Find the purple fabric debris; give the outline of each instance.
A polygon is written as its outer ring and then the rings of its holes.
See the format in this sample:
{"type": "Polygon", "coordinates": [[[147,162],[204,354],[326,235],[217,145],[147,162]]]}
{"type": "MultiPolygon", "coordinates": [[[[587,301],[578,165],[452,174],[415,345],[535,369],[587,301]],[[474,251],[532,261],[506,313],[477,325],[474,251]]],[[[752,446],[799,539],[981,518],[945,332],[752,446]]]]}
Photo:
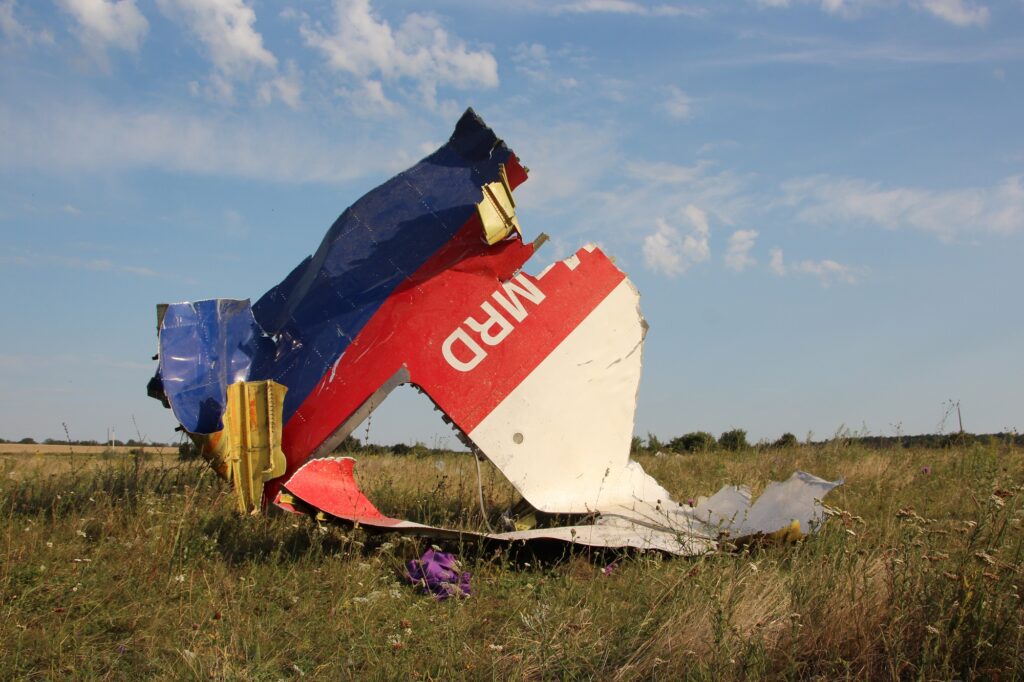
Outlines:
{"type": "Polygon", "coordinates": [[[468,597],[470,593],[470,572],[460,572],[460,566],[454,555],[429,548],[420,559],[413,560],[408,563],[408,578],[412,584],[420,586],[426,593],[431,594],[440,600],[446,599],[453,596],[460,597],[468,597]]]}

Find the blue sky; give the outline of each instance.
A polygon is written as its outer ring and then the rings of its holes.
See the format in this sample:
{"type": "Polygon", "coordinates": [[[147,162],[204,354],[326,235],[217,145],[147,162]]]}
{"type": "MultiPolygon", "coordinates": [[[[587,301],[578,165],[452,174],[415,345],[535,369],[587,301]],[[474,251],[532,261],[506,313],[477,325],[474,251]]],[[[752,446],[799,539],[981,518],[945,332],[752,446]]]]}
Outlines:
{"type": "MultiPolygon", "coordinates": [[[[516,193],[525,234],[550,234],[530,271],[591,241],[600,244],[637,283],[649,325],[636,431],[669,437],[693,430],[747,429],[753,440],[787,432],[826,438],[842,426],[879,434],[932,432],[941,426],[946,400],[960,400],[966,428],[978,432],[1024,428],[1024,267],[1024,4],[1018,0],[770,0],[645,3],[617,0],[498,3],[347,0],[285,3],[232,0],[0,0],[0,387],[0,437],[63,437],[102,439],[111,425],[121,437],[143,436],[170,441],[175,420],[144,392],[155,350],[155,303],[216,297],[257,298],[314,248],[337,215],[359,196],[443,143],[464,107],[473,106],[531,169],[531,179],[516,193]]],[[[454,444],[426,399],[407,389],[392,397],[372,420],[371,441],[454,444]]]]}

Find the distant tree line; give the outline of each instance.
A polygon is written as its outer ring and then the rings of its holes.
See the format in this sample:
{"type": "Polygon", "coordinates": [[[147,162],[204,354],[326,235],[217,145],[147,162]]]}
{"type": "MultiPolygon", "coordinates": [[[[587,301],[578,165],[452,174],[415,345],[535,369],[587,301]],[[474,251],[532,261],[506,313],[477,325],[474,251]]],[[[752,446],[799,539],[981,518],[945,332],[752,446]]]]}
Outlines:
{"type": "MultiPolygon", "coordinates": [[[[664,442],[649,432],[646,440],[639,437],[633,437],[631,449],[632,454],[683,453],[704,453],[716,451],[739,451],[749,449],[775,449],[796,447],[801,443],[794,434],[787,432],[774,441],[763,440],[753,445],[748,442],[746,430],[732,429],[722,433],[717,439],[710,432],[700,431],[691,432],[664,442]]],[[[842,435],[820,441],[806,440],[804,444],[813,445],[832,444],[855,445],[871,449],[912,448],[938,448],[1000,443],[1024,446],[1024,434],[1009,432],[990,434],[977,434],[960,432],[949,434],[926,434],[906,436],[878,436],[842,435]]]]}
{"type": "MultiPolygon", "coordinates": [[[[111,441],[84,440],[74,439],[70,440],[62,439],[47,438],[40,442],[30,437],[26,437],[16,440],[11,440],[0,438],[0,444],[13,444],[36,445],[40,444],[49,445],[94,446],[111,446],[111,441]]],[[[115,439],[112,446],[119,447],[171,447],[175,444],[164,443],[153,441],[144,442],[134,439],[123,440],[115,439]]]]}
{"type": "MultiPolygon", "coordinates": [[[[715,452],[790,448],[802,444],[793,433],[786,432],[774,441],[763,440],[750,445],[745,429],[731,429],[717,436],[705,431],[695,431],[664,441],[649,432],[646,438],[632,437],[631,454],[655,454],[659,453],[694,454],[715,452]]],[[[842,435],[819,441],[807,439],[802,443],[810,445],[834,444],[855,445],[872,449],[961,447],[976,444],[987,445],[997,443],[1024,446],[1024,435],[1011,432],[988,434],[959,433],[892,436],[842,435]]],[[[449,449],[430,447],[419,441],[414,444],[398,443],[391,445],[365,444],[351,434],[333,450],[334,454],[373,454],[390,453],[402,455],[425,455],[450,451],[449,449]]],[[[190,459],[198,456],[198,452],[190,442],[171,444],[154,441],[142,442],[135,439],[113,441],[114,446],[133,447],[178,447],[181,459],[190,459]]],[[[101,442],[94,440],[64,440],[48,438],[41,442],[46,445],[109,446],[110,442],[101,442]]],[[[1,444],[40,445],[35,439],[26,437],[19,440],[0,439],[1,444]]]]}

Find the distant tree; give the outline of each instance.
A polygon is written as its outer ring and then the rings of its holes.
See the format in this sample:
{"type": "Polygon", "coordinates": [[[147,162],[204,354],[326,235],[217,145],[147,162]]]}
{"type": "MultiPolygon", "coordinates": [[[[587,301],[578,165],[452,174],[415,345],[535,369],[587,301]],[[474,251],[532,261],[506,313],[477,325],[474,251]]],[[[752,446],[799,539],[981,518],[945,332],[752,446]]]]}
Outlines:
{"type": "Polygon", "coordinates": [[[18,444],[33,445],[38,443],[32,438],[26,437],[18,441],[18,444]]]}
{"type": "Polygon", "coordinates": [[[394,454],[403,455],[409,454],[412,449],[410,446],[404,443],[397,443],[392,446],[391,450],[394,454]]]}
{"type": "Polygon", "coordinates": [[[772,444],[772,447],[777,448],[790,448],[795,447],[798,443],[798,441],[794,434],[786,432],[772,444]]]}
{"type": "Polygon", "coordinates": [[[643,444],[643,440],[638,436],[633,436],[631,442],[630,453],[634,455],[643,452],[644,448],[643,444]]]}
{"type": "Polygon", "coordinates": [[[716,449],[716,440],[713,435],[707,432],[699,431],[685,434],[676,438],[669,442],[669,448],[676,452],[707,452],[716,449]]]}
{"type": "Polygon", "coordinates": [[[357,438],[349,434],[333,451],[334,453],[343,454],[349,454],[359,452],[363,449],[362,445],[358,438],[357,438]]]}
{"type": "Polygon", "coordinates": [[[646,449],[651,452],[656,452],[662,449],[664,446],[658,438],[652,433],[648,432],[647,436],[647,440],[646,449]]]}
{"type": "Polygon", "coordinates": [[[749,444],[746,437],[746,431],[742,429],[732,429],[721,434],[718,440],[718,445],[725,450],[734,451],[738,451],[749,448],[749,444]]]}

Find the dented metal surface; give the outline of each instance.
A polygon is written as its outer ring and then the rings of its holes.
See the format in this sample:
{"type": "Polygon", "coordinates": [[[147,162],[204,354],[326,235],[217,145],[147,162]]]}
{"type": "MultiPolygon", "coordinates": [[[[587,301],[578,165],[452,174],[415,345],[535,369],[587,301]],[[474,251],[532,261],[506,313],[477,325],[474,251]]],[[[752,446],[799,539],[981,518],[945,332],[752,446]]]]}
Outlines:
{"type": "Polygon", "coordinates": [[[533,276],[521,270],[544,239],[524,243],[511,192],[527,177],[516,156],[470,109],[460,120],[449,142],[429,157],[361,198],[334,223],[317,251],[256,303],[221,299],[169,305],[161,317],[157,390],[218,470],[240,484],[240,507],[247,510],[275,499],[279,506],[370,528],[445,537],[474,536],[509,542],[541,539],[592,546],[649,548],[687,556],[710,550],[725,527],[735,536],[785,531],[799,536],[820,520],[820,498],[836,485],[802,473],[771,487],[753,506],[742,490],[724,490],[695,508],[680,505],[629,456],[646,331],[637,289],[600,249],[589,245],[533,276]],[[428,395],[474,452],[491,460],[535,511],[583,516],[578,525],[478,535],[385,517],[357,487],[352,459],[324,458],[401,383],[413,383],[428,395]],[[247,430],[239,420],[242,413],[264,417],[247,430]]]}

